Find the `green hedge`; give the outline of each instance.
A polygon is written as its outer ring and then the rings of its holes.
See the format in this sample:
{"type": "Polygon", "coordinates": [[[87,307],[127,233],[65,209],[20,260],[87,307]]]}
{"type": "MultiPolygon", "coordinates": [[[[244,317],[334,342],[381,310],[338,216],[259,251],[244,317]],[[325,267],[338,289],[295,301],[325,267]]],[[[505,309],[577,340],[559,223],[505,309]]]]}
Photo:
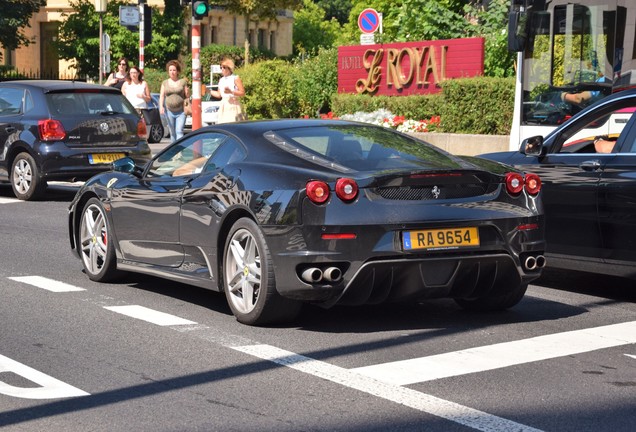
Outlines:
{"type": "Polygon", "coordinates": [[[442,91],[438,94],[403,96],[379,96],[339,94],[332,98],[332,111],[336,117],[357,112],[372,112],[381,108],[387,109],[395,115],[415,120],[426,120],[434,116],[441,116],[441,123],[436,131],[451,133],[489,134],[506,135],[510,132],[514,102],[514,78],[505,78],[479,77],[449,80],[442,83],[442,91]]]}

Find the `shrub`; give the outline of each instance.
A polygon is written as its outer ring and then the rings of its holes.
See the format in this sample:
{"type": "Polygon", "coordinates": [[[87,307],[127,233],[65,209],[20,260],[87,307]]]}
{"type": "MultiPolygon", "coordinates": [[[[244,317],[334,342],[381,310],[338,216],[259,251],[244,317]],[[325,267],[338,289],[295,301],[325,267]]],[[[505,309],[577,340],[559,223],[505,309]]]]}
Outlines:
{"type": "Polygon", "coordinates": [[[291,63],[281,60],[266,60],[248,65],[237,72],[244,84],[246,95],[241,98],[249,119],[269,119],[298,117],[298,106],[295,91],[296,70],[291,63]]]}
{"type": "Polygon", "coordinates": [[[444,81],[442,85],[443,102],[438,113],[441,117],[441,129],[446,132],[480,134],[508,134],[512,123],[512,117],[514,102],[514,78],[493,78],[479,77],[444,81]]]}
{"type": "Polygon", "coordinates": [[[296,76],[295,91],[298,101],[298,116],[317,116],[321,113],[327,112],[331,110],[332,98],[337,92],[338,81],[337,56],[337,49],[333,48],[329,49],[320,49],[316,56],[304,60],[298,59],[294,62],[296,67],[296,76]]]}

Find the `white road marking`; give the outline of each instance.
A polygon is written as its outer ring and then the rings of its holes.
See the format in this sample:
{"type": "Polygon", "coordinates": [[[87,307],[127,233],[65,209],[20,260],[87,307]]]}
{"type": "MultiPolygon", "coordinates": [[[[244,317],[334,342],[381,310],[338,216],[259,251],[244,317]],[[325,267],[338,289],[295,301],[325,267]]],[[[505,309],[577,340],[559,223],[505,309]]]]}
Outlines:
{"type": "Polygon", "coordinates": [[[107,309],[128,316],[162,326],[183,325],[188,325],[197,324],[197,323],[189,320],[141,306],[135,305],[127,305],[125,306],[116,306],[104,307],[107,309]]]}
{"type": "Polygon", "coordinates": [[[86,396],[90,394],[43,373],[37,370],[4,356],[0,355],[0,372],[12,372],[40,385],[40,387],[15,387],[0,380],[0,393],[9,396],[28,399],[48,399],[86,396]]]}
{"type": "Polygon", "coordinates": [[[64,292],[85,291],[85,289],[54,280],[39,276],[26,276],[22,277],[9,277],[9,279],[19,282],[25,283],[31,285],[53,292],[64,292]]]}
{"type": "Polygon", "coordinates": [[[516,422],[499,417],[424,393],[364,376],[348,370],[268,345],[251,345],[232,348],[238,351],[330,381],[353,389],[433,415],[458,423],[477,430],[495,432],[513,431],[535,432],[540,430],[516,422]]]}
{"type": "Polygon", "coordinates": [[[20,202],[21,201],[16,198],[8,198],[0,197],[0,204],[7,204],[20,202]]]}
{"type": "Polygon", "coordinates": [[[631,358],[632,358],[636,359],[636,355],[626,354],[625,355],[627,356],[631,358]]]}
{"type": "Polygon", "coordinates": [[[399,385],[405,385],[471,373],[486,371],[521,364],[571,355],[612,347],[636,343],[636,321],[541,336],[528,339],[497,344],[419,358],[368,366],[352,369],[361,374],[383,381],[399,385]]]}

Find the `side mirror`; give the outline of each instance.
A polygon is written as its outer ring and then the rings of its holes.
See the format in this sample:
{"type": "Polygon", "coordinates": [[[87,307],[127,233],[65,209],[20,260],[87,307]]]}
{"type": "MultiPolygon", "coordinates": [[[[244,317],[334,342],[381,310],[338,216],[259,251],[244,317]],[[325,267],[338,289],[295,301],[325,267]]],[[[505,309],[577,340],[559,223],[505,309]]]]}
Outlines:
{"type": "Polygon", "coordinates": [[[518,11],[511,11],[508,16],[508,52],[517,52],[525,50],[526,41],[528,36],[528,29],[527,25],[528,21],[528,16],[526,12],[518,11]]]}
{"type": "Polygon", "coordinates": [[[140,177],[143,172],[141,168],[137,167],[133,159],[129,157],[125,157],[114,161],[112,164],[113,171],[132,174],[138,177],[140,177]]]}
{"type": "Polygon", "coordinates": [[[543,141],[543,136],[533,136],[522,141],[520,148],[521,153],[527,156],[541,156],[544,150],[543,141]]]}

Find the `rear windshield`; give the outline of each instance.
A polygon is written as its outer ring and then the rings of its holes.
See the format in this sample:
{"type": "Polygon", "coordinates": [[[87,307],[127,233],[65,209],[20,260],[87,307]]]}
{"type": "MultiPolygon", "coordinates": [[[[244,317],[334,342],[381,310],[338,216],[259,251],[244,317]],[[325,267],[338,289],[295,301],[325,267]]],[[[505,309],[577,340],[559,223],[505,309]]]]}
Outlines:
{"type": "Polygon", "coordinates": [[[359,125],[333,125],[335,126],[305,127],[282,130],[266,133],[266,138],[281,148],[297,156],[321,165],[343,171],[361,171],[391,169],[417,169],[425,167],[440,166],[448,167],[451,156],[431,145],[382,127],[359,125]]]}
{"type": "Polygon", "coordinates": [[[133,108],[123,95],[115,93],[87,92],[64,92],[62,93],[50,93],[46,94],[47,104],[52,115],[68,116],[97,114],[106,113],[121,113],[130,114],[135,112],[133,108]]]}

